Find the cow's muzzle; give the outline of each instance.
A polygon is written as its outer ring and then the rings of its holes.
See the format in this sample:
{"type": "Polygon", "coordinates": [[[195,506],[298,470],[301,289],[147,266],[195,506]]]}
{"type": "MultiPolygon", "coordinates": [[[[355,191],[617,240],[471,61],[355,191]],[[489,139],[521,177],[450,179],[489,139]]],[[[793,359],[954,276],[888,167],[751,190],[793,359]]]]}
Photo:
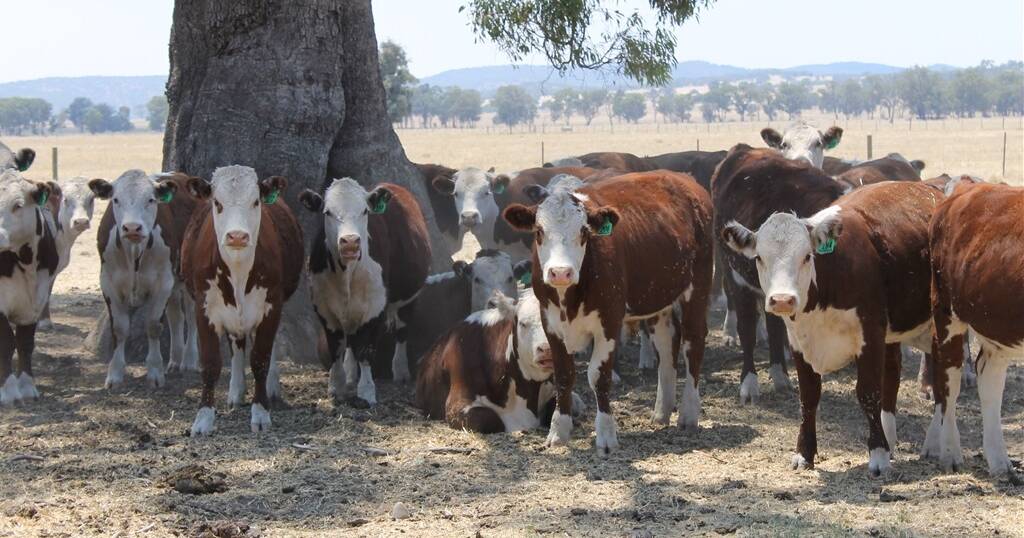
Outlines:
{"type": "Polygon", "coordinates": [[[569,267],[552,267],[548,269],[545,280],[548,285],[555,287],[566,287],[572,285],[574,281],[575,272],[573,268],[569,267]]]}
{"type": "Polygon", "coordinates": [[[797,302],[796,296],[789,294],[774,294],[769,296],[767,308],[769,312],[779,315],[791,315],[796,310],[797,302]]]}
{"type": "Polygon", "coordinates": [[[554,370],[554,361],[550,346],[550,345],[546,343],[537,347],[534,352],[534,361],[537,366],[545,370],[554,370]]]}
{"type": "Polygon", "coordinates": [[[350,234],[339,237],[338,247],[340,256],[343,260],[350,261],[354,261],[359,259],[361,254],[361,240],[358,235],[350,234]]]}
{"type": "Polygon", "coordinates": [[[140,243],[146,239],[146,235],[143,230],[143,226],[141,224],[129,223],[121,225],[121,236],[123,240],[135,243],[140,243]]]}
{"type": "Polygon", "coordinates": [[[481,223],[481,217],[478,211],[467,211],[460,214],[460,225],[466,228],[473,228],[481,223]]]}
{"type": "Polygon", "coordinates": [[[74,230],[78,232],[82,232],[90,228],[90,220],[86,218],[77,218],[72,221],[71,225],[74,230]]]}
{"type": "Polygon", "coordinates": [[[248,232],[240,231],[231,231],[225,234],[225,246],[235,249],[242,249],[248,247],[250,240],[250,236],[248,232]]]}

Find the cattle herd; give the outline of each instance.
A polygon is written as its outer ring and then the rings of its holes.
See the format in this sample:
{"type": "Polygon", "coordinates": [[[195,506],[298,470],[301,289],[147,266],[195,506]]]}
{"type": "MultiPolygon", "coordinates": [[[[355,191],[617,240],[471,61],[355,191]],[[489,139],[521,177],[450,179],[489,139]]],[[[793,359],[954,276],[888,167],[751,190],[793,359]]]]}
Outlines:
{"type": "Polygon", "coordinates": [[[856,163],[824,156],[841,141],[842,128],[818,129],[801,122],[780,133],[767,127],[760,133],[768,148],[739,144],[727,151],[675,153],[649,157],[607,152],[586,154],[505,175],[477,168],[417,165],[445,244],[431,245],[422,206],[400,185],[335,179],[322,191],[304,190],[294,209],[282,200],[289,180],[279,176],[260,178],[251,167],[230,165],[216,169],[207,180],[180,172],[154,174],[130,169],[113,182],[79,177],[55,182],[26,179],[35,152],[0,150],[0,405],[39,398],[31,370],[35,331],[49,326],[49,298],[56,276],[68,266],[72,243],[90,225],[95,197],[109,201],[98,228],[102,294],[108,310],[112,343],[105,386],[123,385],[132,311],[142,308],[148,344],[146,379],[159,388],[170,371],[200,370],[202,392],[191,436],[215,432],[215,390],[225,354],[231,359],[228,405],[242,406],[246,393],[246,357],[254,380],[250,419],[253,433],[270,428],[272,402],[282,397],[276,338],[284,306],[307,274],[312,305],[321,325],[329,395],[363,405],[377,404],[374,376],[415,383],[415,402],[425,415],[459,429],[490,433],[549,426],[548,445],[565,445],[585,404],[573,391],[579,358],[594,394],[596,451],[604,455],[620,447],[611,400],[615,358],[627,341],[640,340],[640,366],[658,371],[653,421],[695,431],[701,414],[700,379],[711,302],[725,302],[727,342],[743,349],[739,402],[756,404],[760,389],[753,353],[763,323],[774,389],[792,391],[787,362],[796,369],[802,419],[791,466],[811,469],[817,452],[816,421],[823,376],[855,363],[857,398],[868,424],[868,470],[874,477],[890,470],[896,434],[896,407],[904,344],[923,351],[919,384],[935,406],[922,451],[949,469],[963,465],[955,413],[962,377],[979,391],[983,422],[983,446],[991,474],[1015,476],[1000,429],[1002,395],[1009,363],[1024,356],[1024,188],[947,175],[921,180],[924,163],[897,155],[856,163]],[[429,274],[436,248],[453,255],[468,232],[482,247],[472,261],[456,261],[449,273],[429,274]],[[309,252],[293,210],[316,213],[309,252]],[[170,338],[167,364],[160,349],[165,319],[170,338]],[[978,345],[973,377],[968,333],[978,345]],[[680,365],[684,384],[677,400],[680,365]]]}

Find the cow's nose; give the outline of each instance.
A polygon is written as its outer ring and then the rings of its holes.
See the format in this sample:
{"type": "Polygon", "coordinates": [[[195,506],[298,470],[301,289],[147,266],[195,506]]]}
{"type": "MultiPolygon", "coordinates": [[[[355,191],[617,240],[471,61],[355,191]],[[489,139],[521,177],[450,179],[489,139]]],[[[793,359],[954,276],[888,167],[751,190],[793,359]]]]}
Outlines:
{"type": "Polygon", "coordinates": [[[548,270],[548,283],[555,286],[559,286],[570,285],[572,282],[572,278],[574,274],[574,270],[569,267],[553,267],[548,270]]]}
{"type": "Polygon", "coordinates": [[[248,246],[250,237],[249,233],[244,231],[239,231],[231,231],[226,234],[226,240],[227,246],[240,248],[248,246]]]}
{"type": "Polygon", "coordinates": [[[768,298],[769,310],[778,314],[787,314],[792,313],[796,306],[797,301],[795,295],[785,294],[773,294],[768,298]]]}
{"type": "Polygon", "coordinates": [[[133,239],[141,239],[143,232],[143,228],[141,224],[131,223],[126,223],[121,226],[123,234],[128,238],[133,239]]]}
{"type": "Polygon", "coordinates": [[[479,212],[475,211],[467,211],[461,213],[460,218],[460,223],[464,226],[471,227],[476,225],[480,223],[480,216],[479,212]]]}
{"type": "Polygon", "coordinates": [[[77,218],[72,221],[72,226],[77,229],[82,230],[88,229],[90,225],[89,219],[85,218],[77,218]]]}
{"type": "Polygon", "coordinates": [[[360,236],[355,234],[347,234],[339,237],[339,244],[342,246],[348,246],[352,245],[357,246],[360,244],[360,236]]]}

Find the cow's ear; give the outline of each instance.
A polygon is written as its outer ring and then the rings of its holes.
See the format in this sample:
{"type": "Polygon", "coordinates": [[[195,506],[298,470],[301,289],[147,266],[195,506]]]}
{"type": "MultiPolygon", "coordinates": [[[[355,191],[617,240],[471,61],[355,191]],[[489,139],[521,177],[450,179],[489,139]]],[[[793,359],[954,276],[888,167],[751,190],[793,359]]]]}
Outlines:
{"type": "Polygon", "coordinates": [[[817,254],[830,254],[835,250],[837,242],[842,232],[842,224],[841,211],[838,206],[831,206],[819,212],[805,220],[810,236],[812,246],[817,254]]]}
{"type": "Polygon", "coordinates": [[[489,175],[488,179],[489,179],[491,185],[491,189],[494,194],[501,194],[505,192],[511,181],[507,174],[502,174],[494,176],[489,175]]]}
{"type": "Polygon", "coordinates": [[[722,238],[725,242],[727,246],[736,252],[750,258],[756,257],[756,235],[744,226],[736,221],[730,221],[722,231],[722,238]]]}
{"type": "Polygon", "coordinates": [[[542,168],[553,168],[554,166],[553,164],[549,162],[546,162],[542,164],[542,168]]]}
{"type": "Polygon", "coordinates": [[[513,267],[513,275],[515,279],[526,287],[530,287],[532,282],[532,260],[529,259],[523,260],[517,263],[513,267]]]}
{"type": "Polygon", "coordinates": [[[260,197],[262,203],[269,205],[275,204],[280,195],[287,188],[288,182],[286,178],[281,176],[272,176],[259,181],[260,197]]]}
{"type": "Polygon", "coordinates": [[[535,225],[537,206],[525,206],[521,204],[510,204],[503,212],[503,217],[512,228],[521,231],[533,231],[535,225]]]}
{"type": "Polygon", "coordinates": [[[444,176],[438,176],[432,180],[431,184],[435,191],[442,194],[450,196],[454,194],[455,188],[455,183],[452,178],[444,176]]]}
{"type": "Polygon", "coordinates": [[[620,214],[614,207],[604,206],[587,212],[587,218],[588,224],[594,234],[598,236],[608,236],[612,234],[614,227],[620,220],[620,214]]]}
{"type": "Polygon", "coordinates": [[[913,160],[909,163],[919,174],[925,169],[926,165],[925,161],[919,160],[913,160]]]}
{"type": "Polygon", "coordinates": [[[495,166],[491,166],[487,171],[487,173],[494,173],[496,169],[495,166]]]}
{"type": "Polygon", "coordinates": [[[319,212],[323,209],[324,203],[322,196],[314,191],[305,188],[299,195],[299,202],[308,210],[315,213],[319,212]]]}
{"type": "Polygon", "coordinates": [[[27,171],[34,161],[36,154],[34,150],[27,148],[23,148],[17,152],[14,158],[18,170],[22,172],[27,171]]]}
{"type": "Polygon", "coordinates": [[[527,197],[528,199],[537,204],[539,204],[549,196],[549,192],[546,187],[539,185],[529,185],[523,188],[523,192],[527,197]]]}
{"type": "Polygon", "coordinates": [[[62,190],[60,186],[57,182],[53,181],[49,181],[45,182],[50,186],[51,193],[50,198],[62,196],[62,190]]]}
{"type": "Polygon", "coordinates": [[[41,182],[36,184],[35,188],[30,195],[34,202],[40,207],[45,207],[53,191],[53,187],[51,182],[41,182]]]}
{"type": "Polygon", "coordinates": [[[169,203],[172,201],[177,190],[177,186],[174,182],[167,180],[156,183],[154,190],[155,192],[155,196],[159,203],[169,203]]]}
{"type": "Polygon", "coordinates": [[[834,149],[839,144],[843,134],[843,129],[837,126],[832,126],[826,130],[826,131],[822,136],[822,143],[824,148],[828,150],[834,149]]]}
{"type": "Polygon", "coordinates": [[[384,186],[379,186],[367,195],[367,204],[371,213],[376,214],[382,214],[386,212],[389,201],[393,198],[393,194],[391,190],[384,186]]]}
{"type": "Polygon", "coordinates": [[[95,195],[97,197],[104,200],[108,199],[112,196],[113,188],[111,183],[104,179],[98,178],[89,181],[88,186],[95,195]]]}
{"type": "Polygon", "coordinates": [[[453,262],[452,269],[456,276],[462,278],[468,278],[472,276],[472,266],[473,265],[461,260],[453,262]]]}
{"type": "Polygon", "coordinates": [[[782,141],[782,135],[772,128],[768,127],[761,130],[760,132],[762,139],[770,148],[781,149],[782,141]]]}
{"type": "Polygon", "coordinates": [[[190,177],[187,182],[187,189],[193,197],[199,200],[204,200],[209,199],[212,194],[212,187],[210,183],[203,178],[195,177],[190,177]]]}

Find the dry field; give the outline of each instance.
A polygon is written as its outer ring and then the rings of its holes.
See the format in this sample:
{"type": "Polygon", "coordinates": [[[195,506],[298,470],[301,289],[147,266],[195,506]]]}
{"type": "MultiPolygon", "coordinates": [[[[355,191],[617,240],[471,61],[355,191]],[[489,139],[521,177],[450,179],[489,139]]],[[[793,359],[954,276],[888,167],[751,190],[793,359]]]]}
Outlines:
{"type": "MultiPolygon", "coordinates": [[[[209,439],[186,438],[198,401],[198,375],[170,375],[168,388],[147,389],[139,361],[129,365],[128,387],[114,394],[101,389],[106,365],[80,347],[102,307],[93,232],[79,240],[70,269],[58,280],[53,311],[56,329],[40,335],[35,361],[42,400],[0,412],[0,536],[135,536],[202,535],[241,536],[238,526],[264,536],[532,536],[536,535],[659,536],[733,534],[751,536],[1024,536],[1024,487],[990,480],[981,450],[981,418],[976,390],[962,392],[959,416],[967,469],[953,475],[917,457],[932,408],[915,393],[916,360],[905,360],[899,410],[895,472],[883,480],[867,478],[864,419],[856,402],[852,369],[827,378],[819,418],[819,465],[815,471],[794,472],[787,467],[797,432],[800,408],[795,394],[775,392],[763,381],[761,403],[744,407],[738,405],[739,351],[723,345],[720,331],[712,330],[701,386],[704,405],[700,433],[693,435],[651,425],[656,376],[636,369],[634,360],[622,366],[624,382],[613,390],[623,449],[606,460],[592,454],[593,400],[581,374],[578,390],[590,407],[569,448],[545,449],[543,432],[488,436],[457,432],[417,416],[408,387],[380,383],[380,405],[370,410],[332,405],[326,395],[326,375],[313,367],[285,364],[282,378],[288,407],[274,411],[272,432],[258,437],[248,432],[249,409],[226,410],[226,371],[218,391],[222,414],[217,434],[209,439]],[[203,495],[185,494],[170,486],[213,486],[221,491],[203,495]],[[413,512],[407,519],[393,520],[390,514],[397,501],[413,512]],[[430,451],[436,447],[461,447],[459,454],[430,451]]],[[[510,170],[539,163],[541,140],[548,158],[596,150],[620,150],[648,154],[692,148],[721,149],[740,141],[756,143],[760,123],[720,127],[644,125],[550,133],[498,134],[493,130],[406,130],[399,132],[411,159],[460,166],[472,164],[510,170]]],[[[848,129],[835,155],[865,158],[864,135],[873,131],[875,156],[896,150],[929,163],[925,173],[964,172],[1000,179],[1003,130],[995,119],[959,125],[955,122],[889,126],[838,122],[848,129]]],[[[49,146],[60,147],[61,174],[115,177],[128,167],[160,168],[159,134],[3,139],[11,147],[33,146],[40,154],[30,176],[50,177],[49,146]]],[[[1018,363],[1008,374],[1003,421],[1010,458],[1024,458],[1024,371],[1018,363]]],[[[1021,184],[1023,135],[1019,119],[1008,122],[1007,180],[1021,184]]],[[[766,350],[758,350],[760,366],[766,364],[766,350]]]]}

